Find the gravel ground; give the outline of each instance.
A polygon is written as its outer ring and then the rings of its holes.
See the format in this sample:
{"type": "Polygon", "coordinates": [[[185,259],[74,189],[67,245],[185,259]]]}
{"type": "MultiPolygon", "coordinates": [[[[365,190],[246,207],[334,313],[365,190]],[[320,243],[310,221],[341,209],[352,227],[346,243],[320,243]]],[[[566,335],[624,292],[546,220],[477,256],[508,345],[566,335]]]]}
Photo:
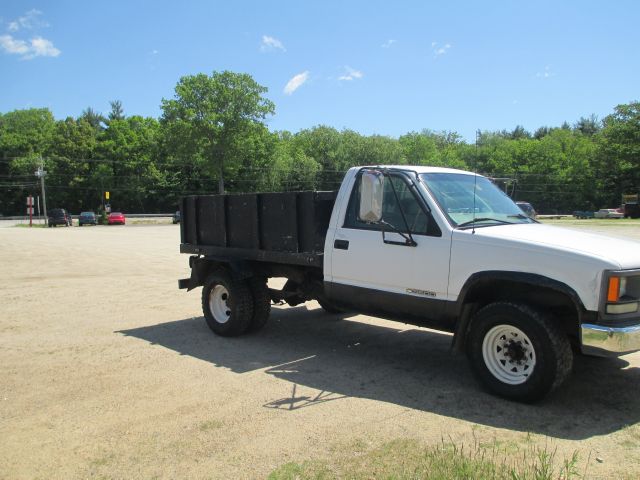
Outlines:
{"type": "MultiPolygon", "coordinates": [[[[455,443],[542,446],[568,458],[576,450],[581,457],[580,470],[597,479],[640,475],[640,405],[637,394],[640,383],[640,352],[617,359],[577,358],[573,376],[562,389],[540,404],[529,406],[504,401],[483,393],[471,376],[464,357],[449,353],[449,335],[364,316],[326,316],[314,301],[298,308],[274,307],[270,324],[260,333],[233,339],[216,338],[207,328],[201,315],[199,292],[178,291],[176,279],[188,276],[187,256],[178,254],[179,228],[172,225],[47,229],[3,228],[0,232],[0,411],[0,478],[263,478],[282,463],[348,454],[353,445],[374,447],[395,438],[414,438],[429,444],[449,439],[455,443]]],[[[605,226],[607,234],[639,238],[637,227],[605,226]]]]}

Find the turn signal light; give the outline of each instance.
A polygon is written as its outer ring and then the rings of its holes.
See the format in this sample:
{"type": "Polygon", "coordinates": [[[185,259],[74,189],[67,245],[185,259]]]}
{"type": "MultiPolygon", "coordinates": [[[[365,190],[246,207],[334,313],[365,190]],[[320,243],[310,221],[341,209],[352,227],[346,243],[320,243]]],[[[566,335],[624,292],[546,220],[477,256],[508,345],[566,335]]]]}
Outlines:
{"type": "Polygon", "coordinates": [[[620,286],[620,277],[610,277],[609,280],[607,299],[608,302],[618,302],[619,298],[620,286]]]}

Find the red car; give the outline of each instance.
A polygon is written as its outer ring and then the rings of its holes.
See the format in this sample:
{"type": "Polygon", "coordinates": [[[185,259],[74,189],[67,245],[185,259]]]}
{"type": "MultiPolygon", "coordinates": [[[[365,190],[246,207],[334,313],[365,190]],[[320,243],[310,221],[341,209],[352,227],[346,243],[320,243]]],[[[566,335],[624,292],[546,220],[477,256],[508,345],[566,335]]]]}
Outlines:
{"type": "Polygon", "coordinates": [[[125,225],[125,217],[123,213],[119,212],[114,212],[109,214],[108,219],[108,225],[117,225],[115,224],[125,225]]]}

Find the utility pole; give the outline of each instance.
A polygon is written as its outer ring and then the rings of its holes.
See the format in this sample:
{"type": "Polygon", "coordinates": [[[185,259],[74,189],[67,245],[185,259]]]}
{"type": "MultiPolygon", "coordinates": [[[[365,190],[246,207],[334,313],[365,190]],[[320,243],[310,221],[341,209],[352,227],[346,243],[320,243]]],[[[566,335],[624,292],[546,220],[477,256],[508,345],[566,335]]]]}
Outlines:
{"type": "Polygon", "coordinates": [[[43,160],[41,155],[40,158],[40,165],[36,172],[36,176],[40,177],[42,194],[43,204],[43,208],[44,220],[46,226],[48,223],[46,200],[45,188],[44,177],[46,175],[46,171],[44,171],[44,165],[43,160]]]}

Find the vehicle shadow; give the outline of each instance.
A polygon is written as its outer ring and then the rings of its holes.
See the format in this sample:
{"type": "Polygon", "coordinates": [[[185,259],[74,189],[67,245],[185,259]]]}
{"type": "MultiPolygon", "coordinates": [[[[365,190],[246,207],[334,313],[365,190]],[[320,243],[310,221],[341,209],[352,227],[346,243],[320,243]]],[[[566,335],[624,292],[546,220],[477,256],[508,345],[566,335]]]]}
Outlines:
{"type": "Polygon", "coordinates": [[[640,370],[621,359],[576,357],[573,375],[562,388],[537,405],[525,405],[500,399],[483,391],[470,373],[465,356],[452,354],[450,350],[451,336],[399,324],[397,329],[348,320],[349,316],[328,315],[320,309],[308,310],[305,306],[293,308],[273,308],[270,322],[261,332],[236,338],[222,338],[212,334],[201,317],[191,318],[117,332],[144,340],[231,370],[239,374],[259,369],[293,383],[291,396],[270,402],[264,407],[293,410],[348,397],[368,398],[489,426],[568,439],[583,439],[616,431],[640,420],[640,404],[637,400],[637,387],[640,383],[640,370]],[[320,391],[313,397],[296,394],[296,384],[320,391]]]}

